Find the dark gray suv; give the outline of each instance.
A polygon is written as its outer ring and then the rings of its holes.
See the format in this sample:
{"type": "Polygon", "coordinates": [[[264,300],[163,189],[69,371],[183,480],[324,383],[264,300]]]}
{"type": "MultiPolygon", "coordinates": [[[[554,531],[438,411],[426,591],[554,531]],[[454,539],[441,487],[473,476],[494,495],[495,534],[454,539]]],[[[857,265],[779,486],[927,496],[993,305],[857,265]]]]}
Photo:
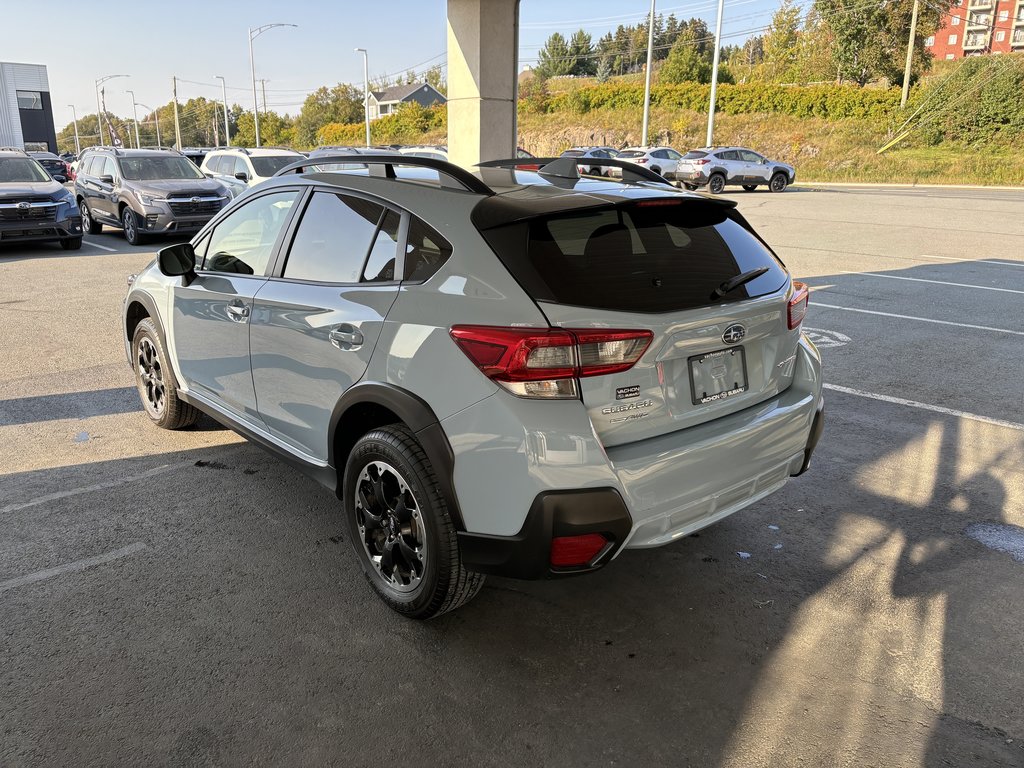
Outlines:
{"type": "Polygon", "coordinates": [[[231,195],[220,182],[206,178],[188,158],[174,150],[138,150],[95,147],[84,151],[80,159],[75,184],[75,197],[81,210],[83,228],[90,234],[100,234],[104,225],[121,227],[129,244],[140,244],[150,235],[182,233],[190,235],[197,231],[227,204],[231,195]]]}

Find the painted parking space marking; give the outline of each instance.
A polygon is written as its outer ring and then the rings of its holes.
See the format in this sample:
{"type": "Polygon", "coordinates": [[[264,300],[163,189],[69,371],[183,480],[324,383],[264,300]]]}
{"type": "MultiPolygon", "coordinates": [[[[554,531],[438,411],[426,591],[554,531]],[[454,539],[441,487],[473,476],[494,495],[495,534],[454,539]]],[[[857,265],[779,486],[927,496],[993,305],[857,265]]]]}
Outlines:
{"type": "Polygon", "coordinates": [[[987,264],[991,265],[1024,268],[1024,262],[1005,261],[990,259],[979,259],[975,260],[952,257],[948,257],[924,254],[920,258],[930,258],[961,263],[962,264],[987,264]]]}
{"type": "Polygon", "coordinates": [[[918,409],[978,422],[1002,427],[1018,431],[1024,432],[1024,424],[997,419],[945,407],[882,394],[868,392],[861,390],[833,384],[824,383],[822,388],[845,394],[918,409]]]}
{"type": "Polygon", "coordinates": [[[1024,262],[1006,261],[991,259],[967,259],[960,257],[948,257],[931,254],[923,254],[919,256],[904,256],[888,253],[873,253],[853,251],[846,249],[829,249],[816,246],[804,246],[789,244],[776,244],[777,249],[790,249],[808,251],[818,253],[832,253],[847,256],[860,256],[868,258],[891,259],[906,261],[920,262],[925,266],[931,264],[925,259],[934,259],[951,262],[963,265],[984,264],[1005,267],[1011,267],[1024,268],[1024,262]]]}
{"type": "Polygon", "coordinates": [[[106,251],[116,253],[119,251],[114,248],[107,246],[101,245],[97,243],[83,239],[83,244],[97,248],[106,251]]]}
{"type": "Polygon", "coordinates": [[[68,573],[78,572],[128,556],[135,554],[148,548],[144,543],[136,542],[119,549],[81,560],[69,563],[0,582],[0,593],[19,587],[45,580],[68,573]]]}
{"type": "Polygon", "coordinates": [[[830,330],[813,328],[804,326],[802,330],[819,349],[824,348],[840,347],[850,343],[851,338],[839,332],[830,330]]]}
{"type": "Polygon", "coordinates": [[[984,286],[918,278],[883,274],[879,273],[847,271],[843,270],[843,274],[870,276],[880,278],[918,282],[956,287],[968,288],[1024,295],[1024,290],[1020,290],[988,286],[984,286]]]}
{"type": "Polygon", "coordinates": [[[886,317],[907,320],[978,330],[1024,336],[1024,331],[1006,329],[948,321],[906,315],[879,311],[833,305],[816,301],[810,304],[811,309],[817,307],[886,317]]]}

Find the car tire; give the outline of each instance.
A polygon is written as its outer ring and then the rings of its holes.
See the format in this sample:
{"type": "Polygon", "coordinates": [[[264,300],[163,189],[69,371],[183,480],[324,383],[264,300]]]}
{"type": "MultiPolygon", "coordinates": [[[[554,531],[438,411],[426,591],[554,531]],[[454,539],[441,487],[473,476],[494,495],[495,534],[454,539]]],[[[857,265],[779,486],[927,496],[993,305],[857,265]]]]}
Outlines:
{"type": "Polygon", "coordinates": [[[129,206],[125,206],[121,213],[121,221],[124,234],[126,241],[132,245],[141,245],[145,240],[145,236],[139,231],[138,218],[134,211],[129,206]]]}
{"type": "Polygon", "coordinates": [[[102,233],[103,225],[91,217],[91,212],[86,202],[83,200],[79,202],[80,213],[82,220],[83,231],[88,234],[95,235],[102,233]]]}
{"type": "Polygon", "coordinates": [[[708,190],[713,194],[719,194],[723,192],[725,187],[726,179],[724,175],[720,173],[715,173],[710,176],[708,183],[708,190]]]}
{"type": "Polygon", "coordinates": [[[81,249],[83,243],[83,239],[80,235],[79,237],[63,238],[60,241],[61,247],[65,250],[77,250],[81,249]]]}
{"type": "Polygon", "coordinates": [[[770,192],[776,193],[783,192],[788,185],[788,178],[783,172],[776,172],[771,178],[769,185],[770,192]]]}
{"type": "Polygon", "coordinates": [[[757,189],[757,185],[742,185],[742,189],[747,192],[753,192],[757,189]]]}
{"type": "Polygon", "coordinates": [[[371,430],[356,443],[346,462],[343,483],[343,504],[352,546],[369,583],[386,605],[408,618],[428,619],[460,607],[477,594],[484,583],[484,575],[468,571],[462,566],[455,526],[430,461],[412,432],[402,425],[393,425],[371,430]]]}
{"type": "Polygon", "coordinates": [[[161,337],[152,320],[148,317],[141,320],[135,330],[132,340],[132,360],[137,386],[146,414],[155,425],[163,429],[176,430],[190,426],[196,422],[200,414],[198,410],[179,398],[176,379],[168,361],[161,337]]]}
{"type": "Polygon", "coordinates": [[[661,175],[661,171],[660,167],[656,166],[653,166],[649,169],[653,172],[659,175],[661,175]]]}
{"type": "Polygon", "coordinates": [[[698,185],[684,182],[683,181],[683,185],[687,190],[694,191],[698,189],[698,185]]]}

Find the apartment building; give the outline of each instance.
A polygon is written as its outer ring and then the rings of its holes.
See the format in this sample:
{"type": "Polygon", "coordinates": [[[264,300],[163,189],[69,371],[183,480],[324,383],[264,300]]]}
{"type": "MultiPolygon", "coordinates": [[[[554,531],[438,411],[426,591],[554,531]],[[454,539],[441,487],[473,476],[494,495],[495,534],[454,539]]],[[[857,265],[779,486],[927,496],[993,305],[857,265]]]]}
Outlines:
{"type": "Polygon", "coordinates": [[[939,30],[925,41],[926,47],[936,59],[958,59],[965,56],[1014,52],[1024,52],[1024,0],[955,0],[943,20],[939,30]]]}

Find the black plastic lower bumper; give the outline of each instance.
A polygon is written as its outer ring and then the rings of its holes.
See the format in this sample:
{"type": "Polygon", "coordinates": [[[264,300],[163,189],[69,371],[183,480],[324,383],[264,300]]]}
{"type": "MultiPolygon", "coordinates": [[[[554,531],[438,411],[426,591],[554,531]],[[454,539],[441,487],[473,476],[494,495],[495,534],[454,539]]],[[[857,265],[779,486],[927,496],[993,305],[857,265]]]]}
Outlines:
{"type": "Polygon", "coordinates": [[[812,425],[805,452],[804,460],[799,470],[791,476],[795,477],[801,475],[809,469],[812,455],[819,441],[824,429],[824,401],[822,400],[816,412],[812,425]]]}
{"type": "Polygon", "coordinates": [[[614,487],[576,490],[543,492],[536,497],[520,531],[512,536],[496,536],[463,532],[458,533],[462,561],[467,570],[519,579],[535,579],[588,573],[599,569],[609,562],[625,541],[632,528],[632,520],[621,496],[614,487]],[[601,533],[610,543],[587,565],[569,568],[555,568],[550,565],[551,539],[560,536],[576,536],[590,533],[601,533]]]}
{"type": "Polygon", "coordinates": [[[81,237],[83,233],[80,216],[72,216],[65,219],[54,221],[35,221],[31,220],[17,221],[6,221],[0,222],[0,243],[8,243],[33,241],[56,240],[81,237]]]}

